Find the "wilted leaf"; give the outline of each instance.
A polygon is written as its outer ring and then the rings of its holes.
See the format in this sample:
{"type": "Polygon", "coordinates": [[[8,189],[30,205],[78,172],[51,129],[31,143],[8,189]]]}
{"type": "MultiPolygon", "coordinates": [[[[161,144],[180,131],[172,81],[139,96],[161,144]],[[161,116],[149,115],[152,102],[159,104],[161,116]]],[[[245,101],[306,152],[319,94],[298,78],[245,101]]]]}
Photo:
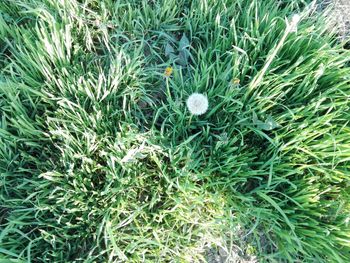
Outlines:
{"type": "Polygon", "coordinates": [[[148,156],[143,153],[144,148],[144,144],[143,143],[140,147],[132,149],[131,148],[123,158],[121,161],[123,163],[128,163],[136,161],[138,159],[142,159],[148,156]]]}

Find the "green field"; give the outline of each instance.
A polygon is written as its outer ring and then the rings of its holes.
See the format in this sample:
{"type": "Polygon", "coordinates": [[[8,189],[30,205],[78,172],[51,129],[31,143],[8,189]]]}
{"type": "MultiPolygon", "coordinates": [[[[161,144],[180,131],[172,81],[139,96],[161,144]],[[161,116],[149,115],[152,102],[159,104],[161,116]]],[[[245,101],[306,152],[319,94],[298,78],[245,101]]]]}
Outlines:
{"type": "Polygon", "coordinates": [[[309,1],[297,0],[0,0],[0,262],[211,262],[207,253],[214,251],[229,263],[251,259],[255,262],[350,262],[350,53],[338,39],[326,16],[314,10],[309,1]],[[192,93],[202,93],[208,98],[209,108],[203,115],[192,115],[185,102],[192,93]]]}

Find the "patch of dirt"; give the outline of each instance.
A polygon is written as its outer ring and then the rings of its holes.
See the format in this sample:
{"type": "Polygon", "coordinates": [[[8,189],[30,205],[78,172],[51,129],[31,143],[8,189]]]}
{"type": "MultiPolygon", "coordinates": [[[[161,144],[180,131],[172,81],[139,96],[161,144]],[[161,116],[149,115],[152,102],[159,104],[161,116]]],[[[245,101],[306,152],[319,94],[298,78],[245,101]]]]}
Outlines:
{"type": "Polygon", "coordinates": [[[319,4],[321,10],[326,10],[329,12],[329,16],[334,22],[334,24],[339,32],[339,36],[344,40],[350,38],[350,0],[322,0],[319,4]]]}
{"type": "Polygon", "coordinates": [[[256,263],[258,262],[256,258],[251,256],[248,256],[244,255],[240,248],[236,246],[233,246],[231,252],[229,253],[223,249],[219,248],[220,249],[216,249],[212,248],[207,250],[206,254],[206,258],[208,263],[256,263]]]}

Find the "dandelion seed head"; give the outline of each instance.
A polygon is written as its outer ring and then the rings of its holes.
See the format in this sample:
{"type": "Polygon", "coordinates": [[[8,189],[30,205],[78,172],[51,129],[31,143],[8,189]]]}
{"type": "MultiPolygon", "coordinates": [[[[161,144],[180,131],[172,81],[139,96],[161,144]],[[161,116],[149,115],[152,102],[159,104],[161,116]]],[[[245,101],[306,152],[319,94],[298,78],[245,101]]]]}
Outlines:
{"type": "Polygon", "coordinates": [[[297,31],[297,27],[300,20],[301,20],[301,16],[298,14],[294,14],[291,20],[291,25],[290,23],[291,31],[291,32],[295,32],[297,31]]]}
{"type": "Polygon", "coordinates": [[[301,18],[299,14],[294,14],[292,18],[292,23],[294,24],[298,24],[301,18]]]}
{"type": "Polygon", "coordinates": [[[208,109],[208,105],[209,106],[207,97],[205,95],[198,93],[194,93],[190,95],[186,103],[189,110],[193,115],[201,115],[205,113],[208,109]]]}

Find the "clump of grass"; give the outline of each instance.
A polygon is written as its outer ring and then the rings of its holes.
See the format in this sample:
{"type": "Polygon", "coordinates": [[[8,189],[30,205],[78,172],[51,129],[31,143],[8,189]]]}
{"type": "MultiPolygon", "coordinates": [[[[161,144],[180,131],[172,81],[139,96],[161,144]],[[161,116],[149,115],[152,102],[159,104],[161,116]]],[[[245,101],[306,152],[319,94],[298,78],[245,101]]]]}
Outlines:
{"type": "Polygon", "coordinates": [[[348,262],[350,253],[349,192],[350,129],[349,124],[349,55],[328,31],[324,22],[308,16],[305,1],[285,1],[278,6],[275,1],[217,1],[211,0],[179,1],[101,1],[7,0],[0,3],[0,106],[1,111],[0,126],[0,258],[33,262],[197,262],[204,261],[207,248],[220,247],[230,257],[234,247],[241,244],[242,254],[254,254],[260,261],[291,262],[348,262]],[[193,117],[186,109],[186,99],[194,92],[206,94],[211,106],[205,114],[193,117]],[[287,24],[296,12],[302,17],[296,30],[287,24]]]}

